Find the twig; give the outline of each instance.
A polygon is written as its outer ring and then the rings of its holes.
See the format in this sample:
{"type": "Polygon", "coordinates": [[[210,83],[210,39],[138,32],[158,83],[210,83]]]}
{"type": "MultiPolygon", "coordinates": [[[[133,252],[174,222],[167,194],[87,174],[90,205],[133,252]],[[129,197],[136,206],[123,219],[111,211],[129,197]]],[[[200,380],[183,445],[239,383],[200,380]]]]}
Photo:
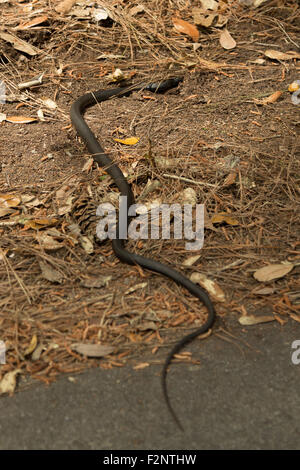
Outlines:
{"type": "Polygon", "coordinates": [[[201,182],[197,181],[187,178],[175,175],[163,174],[164,177],[168,177],[168,178],[180,180],[185,182],[194,184],[199,185],[214,187],[216,187],[215,188],[219,186],[218,184],[212,184],[205,182],[201,182]]]}

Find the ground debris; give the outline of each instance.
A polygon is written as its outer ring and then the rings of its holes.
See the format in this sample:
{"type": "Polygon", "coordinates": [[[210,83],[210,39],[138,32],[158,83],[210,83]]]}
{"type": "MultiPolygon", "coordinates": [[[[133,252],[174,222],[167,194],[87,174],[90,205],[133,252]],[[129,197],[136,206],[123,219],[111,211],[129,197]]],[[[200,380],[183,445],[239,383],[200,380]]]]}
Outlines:
{"type": "Polygon", "coordinates": [[[292,0],[283,6],[265,1],[201,2],[201,9],[176,1],[166,7],[151,0],[133,6],[131,2],[91,4],[79,6],[73,1],[6,2],[0,6],[6,29],[0,33],[2,60],[0,68],[0,136],[3,140],[0,177],[0,337],[6,348],[6,364],[1,365],[0,380],[9,377],[8,393],[13,392],[18,374],[27,374],[48,384],[62,373],[75,373],[89,367],[117,368],[130,361],[138,370],[153,362],[140,359],[145,351],[157,351],[168,344],[169,337],[180,337],[202,324],[206,315],[206,309],[184,290],[168,280],[135,266],[124,265],[114,256],[110,240],[99,241],[96,234],[97,206],[103,202],[118,203],[118,193],[110,177],[92,161],[70,125],[69,113],[72,102],[87,91],[118,86],[111,81],[119,68],[128,83],[157,82],[172,75],[185,77],[182,85],[162,96],[143,91],[121,99],[109,100],[87,112],[87,118],[105,148],[126,173],[137,201],[147,204],[150,191],[151,200],[171,204],[205,204],[204,247],[194,253],[186,249],[185,240],[130,240],[127,249],[175,267],[190,277],[193,273],[206,289],[214,289],[221,300],[215,307],[221,316],[234,315],[251,321],[264,318],[251,312],[268,309],[268,316],[283,325],[288,321],[299,321],[299,135],[299,115],[297,79],[299,74],[299,3],[292,0]],[[73,348],[74,344],[106,348],[109,353],[92,357],[73,348]],[[262,286],[252,274],[272,270],[259,281],[269,283],[262,286]],[[19,84],[30,85],[20,92],[19,84]]]}

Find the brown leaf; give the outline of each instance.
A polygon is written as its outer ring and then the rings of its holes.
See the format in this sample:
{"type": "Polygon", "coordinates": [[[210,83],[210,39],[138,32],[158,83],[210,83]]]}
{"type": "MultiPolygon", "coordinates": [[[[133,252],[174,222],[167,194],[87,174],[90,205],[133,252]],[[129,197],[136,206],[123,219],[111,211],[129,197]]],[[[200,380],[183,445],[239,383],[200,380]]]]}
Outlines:
{"type": "Polygon", "coordinates": [[[216,27],[221,28],[225,26],[227,24],[229,17],[221,14],[218,14],[217,21],[214,25],[216,27]]]}
{"type": "Polygon", "coordinates": [[[19,30],[25,30],[43,23],[47,21],[48,19],[47,15],[42,15],[25,22],[19,25],[16,29],[19,30]]]}
{"type": "Polygon", "coordinates": [[[206,229],[209,229],[213,231],[217,231],[218,230],[214,227],[210,217],[207,211],[206,206],[204,206],[204,225],[206,229]]]}
{"type": "Polygon", "coordinates": [[[17,207],[21,202],[21,197],[18,196],[18,195],[10,193],[6,193],[8,194],[0,194],[0,207],[3,208],[8,208],[17,207]]]}
{"type": "Polygon", "coordinates": [[[137,137],[131,137],[124,139],[114,138],[114,141],[121,143],[125,145],[131,146],[134,145],[139,142],[139,138],[137,137]]]}
{"type": "Polygon", "coordinates": [[[196,26],[193,25],[177,17],[173,17],[172,19],[174,27],[177,31],[181,33],[186,34],[192,38],[194,42],[197,42],[199,38],[199,32],[196,26]]]}
{"type": "Polygon", "coordinates": [[[258,290],[255,290],[255,294],[262,295],[269,295],[274,293],[275,291],[275,289],[270,287],[265,287],[258,290]]]}
{"type": "Polygon", "coordinates": [[[32,56],[36,55],[39,51],[35,48],[26,42],[15,36],[4,32],[0,30],[0,38],[7,42],[11,43],[15,49],[28,54],[32,56]]]}
{"type": "Polygon", "coordinates": [[[36,349],[37,345],[37,335],[33,335],[33,336],[29,345],[24,352],[24,356],[27,356],[31,354],[36,349]]]}
{"type": "Polygon", "coordinates": [[[248,326],[256,324],[274,321],[277,319],[272,315],[259,316],[249,315],[244,315],[239,318],[239,322],[241,325],[248,326]]]}
{"type": "Polygon", "coordinates": [[[235,182],[237,174],[237,172],[236,170],[232,170],[227,176],[224,181],[223,186],[226,187],[231,185],[235,182]]]}
{"type": "Polygon", "coordinates": [[[140,13],[144,12],[145,8],[142,4],[139,4],[135,6],[131,8],[130,7],[129,14],[133,16],[139,13],[140,13]]]}
{"type": "Polygon", "coordinates": [[[194,255],[189,257],[185,260],[184,260],[182,264],[185,266],[192,266],[201,256],[199,253],[198,255],[194,255]]]}
{"type": "Polygon", "coordinates": [[[296,59],[300,59],[300,54],[294,51],[289,51],[284,53],[276,50],[269,49],[264,52],[264,54],[269,58],[274,59],[279,61],[282,60],[282,61],[296,59]]]}
{"type": "Polygon", "coordinates": [[[147,286],[147,282],[143,282],[145,283],[141,283],[134,285],[136,286],[133,286],[125,291],[124,295],[127,295],[131,293],[137,291],[135,290],[141,289],[147,286]]]}
{"type": "Polygon", "coordinates": [[[92,254],[94,251],[94,245],[92,241],[88,236],[83,235],[79,237],[80,244],[87,254],[92,254]]]}
{"type": "Polygon", "coordinates": [[[225,29],[221,32],[219,40],[221,45],[224,49],[228,50],[232,49],[236,47],[236,42],[231,35],[227,29],[225,29]]]}
{"type": "Polygon", "coordinates": [[[64,0],[58,4],[55,8],[55,11],[59,13],[65,14],[68,13],[76,2],[78,0],[64,0]]]}
{"type": "Polygon", "coordinates": [[[114,351],[114,348],[110,346],[107,346],[99,344],[74,343],[73,343],[71,346],[71,349],[85,356],[90,357],[102,357],[106,356],[110,354],[114,351]]]}
{"type": "Polygon", "coordinates": [[[112,278],[112,276],[100,276],[99,274],[99,276],[82,280],[81,283],[82,286],[88,288],[98,288],[106,286],[108,283],[112,278]]]}
{"type": "Polygon", "coordinates": [[[146,362],[142,363],[141,363],[133,367],[134,370],[138,370],[143,369],[149,366],[150,364],[146,362]]]}
{"type": "Polygon", "coordinates": [[[203,288],[207,290],[207,291],[215,301],[220,302],[225,302],[226,299],[223,291],[216,282],[208,278],[204,275],[200,273],[194,273],[189,277],[192,282],[200,284],[203,288]]]}
{"type": "Polygon", "coordinates": [[[280,97],[282,94],[282,92],[281,91],[277,91],[275,92],[269,96],[261,100],[257,99],[254,99],[255,103],[258,104],[265,105],[267,104],[276,102],[280,97]]]}
{"type": "Polygon", "coordinates": [[[253,274],[254,278],[260,282],[265,282],[280,278],[284,276],[290,272],[293,269],[294,265],[290,263],[285,263],[287,264],[280,263],[282,264],[272,264],[259,269],[253,274]]]}
{"type": "Polygon", "coordinates": [[[37,219],[27,220],[25,226],[25,227],[30,228],[36,229],[37,230],[47,226],[51,226],[56,224],[58,221],[58,219],[52,218],[35,218],[37,219]]]}
{"type": "Polygon", "coordinates": [[[14,392],[16,385],[16,377],[20,372],[21,374],[21,369],[16,369],[16,370],[9,372],[5,374],[0,382],[0,394],[4,394],[6,393],[11,394],[14,392]]]}
{"type": "Polygon", "coordinates": [[[5,215],[13,214],[15,212],[14,209],[10,208],[1,208],[0,206],[0,218],[3,217],[7,216],[5,215]]]}
{"type": "Polygon", "coordinates": [[[200,1],[202,8],[206,9],[207,10],[217,10],[219,6],[219,5],[218,1],[214,0],[200,0],[200,1]]]}
{"type": "Polygon", "coordinates": [[[211,220],[213,224],[220,223],[224,223],[235,226],[240,224],[239,223],[238,220],[234,218],[229,214],[224,212],[219,213],[215,214],[214,214],[211,219],[211,220]]]}
{"type": "Polygon", "coordinates": [[[37,119],[35,118],[23,116],[7,116],[6,119],[7,122],[20,124],[24,124],[31,123],[37,121],[37,119]]]}
{"type": "Polygon", "coordinates": [[[36,197],[32,195],[21,194],[21,200],[23,204],[30,208],[36,207],[42,204],[42,202],[36,197]]]}
{"type": "Polygon", "coordinates": [[[42,276],[47,280],[54,283],[61,283],[63,279],[63,275],[58,271],[53,268],[48,264],[45,263],[41,261],[39,263],[42,272],[42,276]]]}
{"type": "Polygon", "coordinates": [[[45,346],[41,343],[40,343],[33,352],[30,357],[31,361],[37,361],[39,360],[42,353],[45,348],[45,346]]]}
{"type": "Polygon", "coordinates": [[[58,211],[59,215],[64,215],[72,211],[72,202],[74,198],[73,194],[76,189],[76,183],[75,179],[72,179],[69,183],[64,185],[59,189],[56,191],[55,195],[56,203],[57,203],[59,207],[58,211]]]}
{"type": "Polygon", "coordinates": [[[217,14],[199,7],[193,7],[192,10],[193,19],[195,24],[198,25],[205,27],[210,27],[213,23],[214,19],[216,18],[217,14]]]}
{"type": "Polygon", "coordinates": [[[88,174],[91,170],[93,166],[94,160],[92,157],[90,158],[88,158],[85,163],[83,167],[82,168],[82,172],[87,172],[88,174]]]}
{"type": "Polygon", "coordinates": [[[189,187],[187,188],[186,188],[179,194],[180,200],[181,200],[183,205],[188,204],[192,205],[192,207],[195,207],[197,203],[197,194],[195,190],[193,188],[189,187]]]}
{"type": "Polygon", "coordinates": [[[50,235],[45,232],[41,232],[43,233],[38,233],[35,237],[38,242],[38,244],[37,248],[41,248],[48,251],[56,251],[64,247],[64,245],[56,240],[50,235]]]}
{"type": "Polygon", "coordinates": [[[147,321],[149,322],[142,323],[138,328],[139,331],[144,331],[151,330],[155,331],[159,329],[158,328],[156,324],[152,321],[147,321]]]}

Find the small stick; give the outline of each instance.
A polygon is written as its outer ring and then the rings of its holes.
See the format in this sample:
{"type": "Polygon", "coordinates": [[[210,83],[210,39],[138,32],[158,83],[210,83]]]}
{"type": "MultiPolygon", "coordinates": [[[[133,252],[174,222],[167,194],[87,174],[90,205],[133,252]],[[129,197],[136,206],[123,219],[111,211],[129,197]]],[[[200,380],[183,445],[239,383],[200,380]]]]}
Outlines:
{"type": "Polygon", "coordinates": [[[213,187],[217,187],[219,185],[215,184],[210,184],[210,183],[194,181],[194,180],[188,178],[182,177],[175,175],[163,174],[164,177],[169,177],[167,178],[182,180],[182,181],[198,185],[201,185],[213,187]]]}

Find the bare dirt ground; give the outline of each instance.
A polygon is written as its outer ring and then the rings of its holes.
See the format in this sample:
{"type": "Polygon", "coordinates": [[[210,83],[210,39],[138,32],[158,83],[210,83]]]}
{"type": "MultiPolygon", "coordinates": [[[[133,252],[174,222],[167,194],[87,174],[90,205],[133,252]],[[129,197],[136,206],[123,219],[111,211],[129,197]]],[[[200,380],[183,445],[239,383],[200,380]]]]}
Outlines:
{"type": "MultiPolygon", "coordinates": [[[[223,29],[213,24],[208,27],[198,26],[198,39],[175,29],[173,18],[179,17],[190,25],[195,23],[194,10],[201,3],[193,0],[161,2],[145,0],[139,12],[134,12],[137,2],[82,2],[64,13],[55,10],[61,2],[37,0],[32,3],[9,1],[0,4],[1,26],[0,37],[1,55],[0,78],[6,86],[6,100],[0,107],[3,119],[0,125],[0,338],[7,345],[6,364],[0,368],[0,380],[7,372],[18,371],[20,375],[50,382],[63,372],[76,372],[88,367],[113,368],[132,360],[135,367],[144,367],[163,358],[155,353],[203,322],[206,312],[190,295],[167,279],[121,263],[113,254],[110,241],[99,243],[95,240],[96,208],[100,201],[115,199],[116,189],[104,171],[93,165],[87,152],[71,127],[69,113],[72,102],[84,92],[116,86],[111,76],[117,68],[122,70],[127,83],[152,82],[172,76],[184,76],[183,84],[161,96],[140,91],[126,98],[111,100],[93,108],[87,114],[88,122],[110,155],[118,162],[132,184],[136,199],[142,203],[159,199],[163,203],[184,202],[183,190],[193,188],[198,204],[205,204],[207,214],[204,247],[196,253],[185,251],[185,240],[142,240],[128,243],[135,251],[173,266],[186,274],[201,273],[214,282],[225,298],[215,305],[219,318],[256,315],[254,321],[299,322],[299,227],[299,105],[293,103],[289,85],[300,78],[300,12],[298,1],[267,1],[255,10],[236,1],[218,2],[215,13],[223,16],[227,22],[223,29]],[[295,266],[283,276],[259,283],[252,275],[258,268],[284,262],[295,266]],[[73,347],[79,343],[112,346],[110,354],[102,350],[103,358],[89,359],[73,347]],[[237,43],[226,50],[219,41],[225,26],[237,43]],[[110,17],[96,22],[91,14],[105,6],[110,17]],[[126,146],[113,140],[133,136],[140,138],[135,146],[126,146]],[[21,90],[18,85],[42,75],[41,83],[21,90]],[[186,267],[184,262],[197,253],[200,258],[186,267]],[[147,193],[149,182],[156,182],[156,190],[147,193]],[[24,41],[21,46],[7,34],[24,41]],[[141,356],[146,349],[148,353],[146,362],[141,356]]],[[[194,362],[189,354],[179,359],[194,362]]]]}

